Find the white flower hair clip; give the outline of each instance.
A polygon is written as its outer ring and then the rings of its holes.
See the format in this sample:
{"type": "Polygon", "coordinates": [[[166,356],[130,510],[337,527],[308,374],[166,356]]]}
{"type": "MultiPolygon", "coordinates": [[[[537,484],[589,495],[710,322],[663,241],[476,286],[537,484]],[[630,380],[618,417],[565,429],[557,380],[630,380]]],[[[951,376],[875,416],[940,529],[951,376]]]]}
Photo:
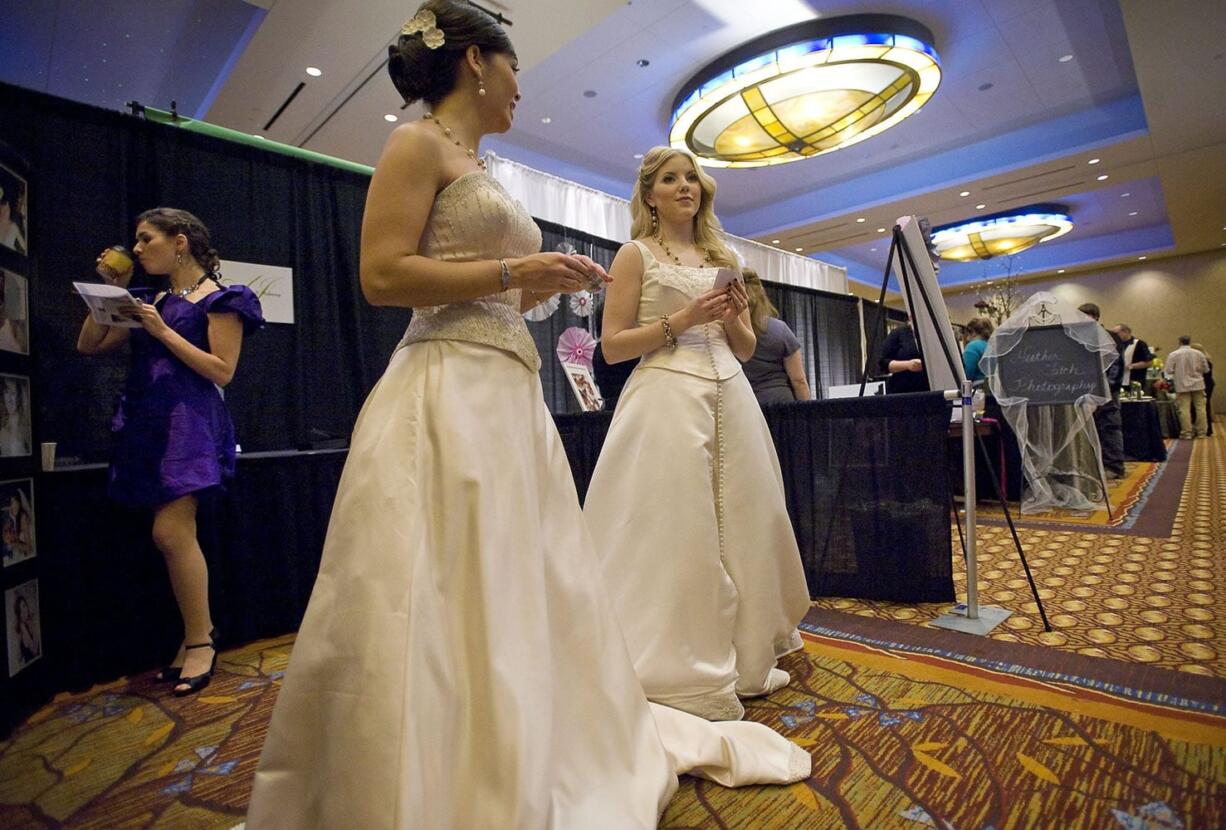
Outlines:
{"type": "Polygon", "coordinates": [[[444,33],[437,25],[437,20],[435,14],[427,8],[420,11],[406,22],[401,28],[400,33],[407,36],[420,33],[427,48],[434,50],[444,45],[445,41],[444,33]]]}

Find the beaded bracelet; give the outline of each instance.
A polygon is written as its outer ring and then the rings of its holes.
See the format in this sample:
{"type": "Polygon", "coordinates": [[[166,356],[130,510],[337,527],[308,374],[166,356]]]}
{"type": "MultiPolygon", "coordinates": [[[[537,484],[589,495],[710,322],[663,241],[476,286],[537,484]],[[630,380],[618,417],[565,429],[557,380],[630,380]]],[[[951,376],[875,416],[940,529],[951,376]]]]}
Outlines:
{"type": "Polygon", "coordinates": [[[671,325],[667,315],[663,315],[661,319],[662,326],[666,344],[671,350],[675,350],[677,347],[677,341],[672,332],[671,325]]]}

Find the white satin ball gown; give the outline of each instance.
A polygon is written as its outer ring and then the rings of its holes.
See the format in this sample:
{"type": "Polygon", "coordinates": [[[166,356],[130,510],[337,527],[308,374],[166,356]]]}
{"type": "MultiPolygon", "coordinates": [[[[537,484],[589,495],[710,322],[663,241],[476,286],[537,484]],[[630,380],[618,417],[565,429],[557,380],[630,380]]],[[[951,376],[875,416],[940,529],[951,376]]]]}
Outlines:
{"type": "MultiPolygon", "coordinates": [[[[777,454],[759,405],[719,323],[710,323],[681,332],[675,349],[663,347],[644,356],[623,389],[587,493],[584,512],[602,564],[605,581],[647,698],[713,720],[737,719],[744,713],[740,698],[762,696],[787,684],[791,678],[776,665],[778,657],[802,647],[796,627],[809,608],[808,590],[786,502],[777,454]]],[[[658,323],[713,287],[717,268],[682,266],[659,261],[645,244],[635,241],[644,265],[637,324],[658,323]]]]}
{"type": "MultiPolygon", "coordinates": [[[[319,573],[273,714],[254,783],[247,824],[249,830],[269,828],[610,828],[653,828],[677,785],[677,773],[690,772],[729,785],[791,782],[808,776],[811,761],[804,751],[758,723],[713,724],[646,702],[608,602],[563,449],[543,400],[537,352],[519,311],[518,290],[478,300],[419,310],[358,418],[332,514],[319,573]]],[[[525,210],[493,179],[475,171],[439,192],[420,245],[422,254],[446,261],[524,256],[540,250],[540,233],[525,210]]]]}

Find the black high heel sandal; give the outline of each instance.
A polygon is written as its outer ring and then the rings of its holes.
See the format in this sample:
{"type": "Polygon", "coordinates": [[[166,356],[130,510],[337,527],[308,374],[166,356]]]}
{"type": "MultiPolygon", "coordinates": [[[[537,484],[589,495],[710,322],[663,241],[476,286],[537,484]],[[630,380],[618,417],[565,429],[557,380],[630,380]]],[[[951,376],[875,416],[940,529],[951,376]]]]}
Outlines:
{"type": "MultiPolygon", "coordinates": [[[[182,670],[182,666],[170,666],[168,665],[160,670],[154,677],[155,682],[164,683],[172,683],[180,680],[182,670]]],[[[214,627],[209,634],[210,641],[216,642],[217,638],[218,630],[214,627]]]]}
{"type": "Polygon", "coordinates": [[[177,697],[183,697],[197,693],[207,687],[216,668],[218,655],[215,638],[211,637],[209,642],[204,643],[185,645],[186,650],[209,647],[213,649],[214,653],[208,670],[201,674],[190,677],[180,677],[179,683],[173,690],[173,694],[177,697]],[[179,688],[180,684],[187,688],[179,688]]]}

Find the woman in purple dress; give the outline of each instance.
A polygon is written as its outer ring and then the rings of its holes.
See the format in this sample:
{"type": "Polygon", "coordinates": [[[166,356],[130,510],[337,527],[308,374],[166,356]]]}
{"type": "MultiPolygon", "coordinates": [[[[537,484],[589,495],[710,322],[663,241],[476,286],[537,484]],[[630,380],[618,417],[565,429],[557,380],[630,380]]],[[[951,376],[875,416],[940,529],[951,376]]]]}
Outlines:
{"type": "MultiPolygon", "coordinates": [[[[197,497],[204,491],[218,487],[234,474],[235,434],[220,391],[234,376],[243,336],[264,324],[258,299],[246,286],[222,286],[217,252],[211,248],[207,228],[191,212],[157,207],[138,216],[134,251],[147,273],[168,278],[165,289],[133,289],[141,305],[130,315],[141,324],[139,328],[103,326],[87,316],[76,344],[82,354],[101,354],[130,341],[133,364],[113,423],[114,455],[110,470],[109,495],[120,502],[153,508],[153,540],[163,554],[184,625],[184,640],[175,659],[157,678],[174,683],[177,697],[195,693],[207,686],[216,663],[215,635],[208,604],[208,571],[196,534],[197,497]]],[[[100,268],[105,281],[126,287],[133,273],[115,274],[100,268]]]]}

